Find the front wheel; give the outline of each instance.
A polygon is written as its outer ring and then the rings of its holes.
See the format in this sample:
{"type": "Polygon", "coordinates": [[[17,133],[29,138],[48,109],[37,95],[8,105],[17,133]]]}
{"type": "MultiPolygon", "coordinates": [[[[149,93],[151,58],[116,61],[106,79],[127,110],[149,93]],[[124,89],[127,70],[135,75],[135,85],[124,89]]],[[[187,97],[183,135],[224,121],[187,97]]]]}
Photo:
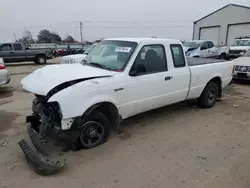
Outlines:
{"type": "Polygon", "coordinates": [[[83,120],[78,121],[78,127],[80,127],[80,135],[78,139],[74,145],[73,150],[78,150],[82,148],[89,149],[96,147],[101,144],[102,144],[108,140],[111,124],[108,118],[102,112],[98,111],[95,111],[90,114],[83,120]]]}
{"type": "Polygon", "coordinates": [[[199,99],[199,105],[204,108],[211,108],[216,102],[218,95],[218,85],[216,83],[210,82],[209,82],[203,91],[199,99]]]}
{"type": "Polygon", "coordinates": [[[225,55],[224,53],[220,55],[219,58],[225,60],[227,59],[226,53],[225,55]]]}

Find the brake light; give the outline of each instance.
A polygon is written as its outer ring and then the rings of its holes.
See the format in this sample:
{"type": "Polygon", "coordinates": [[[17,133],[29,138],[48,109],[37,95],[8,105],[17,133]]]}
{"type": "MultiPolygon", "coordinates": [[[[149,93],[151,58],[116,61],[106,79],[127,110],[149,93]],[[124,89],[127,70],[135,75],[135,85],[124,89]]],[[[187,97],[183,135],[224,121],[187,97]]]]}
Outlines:
{"type": "Polygon", "coordinates": [[[233,74],[235,70],[235,66],[234,64],[232,71],[233,74]]]}
{"type": "Polygon", "coordinates": [[[5,65],[1,64],[0,65],[0,69],[5,69],[5,65]]]}

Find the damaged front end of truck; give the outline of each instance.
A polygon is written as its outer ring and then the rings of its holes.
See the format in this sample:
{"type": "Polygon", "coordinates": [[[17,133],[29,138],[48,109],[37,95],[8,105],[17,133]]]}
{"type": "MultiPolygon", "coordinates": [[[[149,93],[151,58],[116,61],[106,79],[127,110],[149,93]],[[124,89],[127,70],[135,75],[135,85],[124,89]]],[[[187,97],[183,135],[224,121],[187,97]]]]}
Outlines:
{"type": "MultiPolygon", "coordinates": [[[[73,65],[50,65],[36,70],[23,79],[21,82],[23,89],[35,95],[35,99],[33,100],[32,109],[33,113],[29,116],[26,117],[29,139],[23,139],[18,143],[25,155],[27,161],[38,174],[43,175],[51,175],[61,170],[65,165],[65,160],[60,161],[52,159],[52,155],[55,154],[54,147],[51,153],[50,151],[53,141],[55,141],[64,147],[63,149],[77,150],[81,148],[77,145],[80,134],[78,123],[78,121],[81,117],[84,110],[81,112],[68,114],[71,110],[66,108],[73,108],[77,104],[77,100],[68,106],[68,105],[62,107],[57,100],[50,100],[61,92],[75,88],[74,86],[98,78],[108,78],[112,75],[110,71],[89,66],[84,66],[80,64],[75,64],[73,65]],[[66,116],[65,113],[65,109],[67,109],[66,116]],[[64,114],[66,118],[63,117],[64,114]]],[[[77,90],[73,90],[62,97],[64,102],[71,99],[71,92],[73,96],[77,93],[82,94],[77,90]]],[[[97,87],[100,85],[95,82],[90,82],[92,87],[97,87]]]]}
{"type": "Polygon", "coordinates": [[[55,133],[56,131],[60,131],[61,120],[61,116],[59,107],[56,102],[52,103],[48,103],[46,97],[42,96],[36,95],[36,97],[33,101],[33,108],[32,106],[33,114],[26,117],[26,121],[28,124],[28,128],[29,142],[23,139],[18,143],[25,155],[27,161],[36,172],[41,175],[49,175],[53,174],[63,168],[65,164],[65,160],[61,162],[57,160],[56,161],[52,160],[47,151],[46,147],[47,147],[49,135],[55,133]]]}

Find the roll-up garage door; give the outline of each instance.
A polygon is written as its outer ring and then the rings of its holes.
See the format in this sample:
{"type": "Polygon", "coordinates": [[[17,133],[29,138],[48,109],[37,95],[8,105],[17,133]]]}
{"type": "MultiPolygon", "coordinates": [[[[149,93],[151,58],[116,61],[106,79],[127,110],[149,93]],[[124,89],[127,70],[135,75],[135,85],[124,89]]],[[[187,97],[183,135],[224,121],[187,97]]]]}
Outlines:
{"type": "Polygon", "coordinates": [[[213,41],[215,45],[218,45],[219,43],[220,28],[219,26],[217,27],[212,27],[200,28],[200,40],[209,40],[213,41]]]}
{"type": "Polygon", "coordinates": [[[234,41],[235,38],[239,36],[250,36],[250,25],[249,23],[247,24],[241,24],[233,25],[229,25],[228,30],[227,41],[227,45],[231,45],[234,41]]]}

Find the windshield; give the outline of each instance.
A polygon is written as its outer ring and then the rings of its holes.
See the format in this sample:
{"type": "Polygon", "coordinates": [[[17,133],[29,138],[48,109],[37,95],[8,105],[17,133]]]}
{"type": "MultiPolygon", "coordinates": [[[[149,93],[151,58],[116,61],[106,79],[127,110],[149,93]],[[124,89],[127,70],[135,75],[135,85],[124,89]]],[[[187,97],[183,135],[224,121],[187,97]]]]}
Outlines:
{"type": "Polygon", "coordinates": [[[96,45],[97,44],[93,44],[89,47],[88,47],[84,53],[84,54],[88,54],[96,45]]]}
{"type": "Polygon", "coordinates": [[[234,46],[250,46],[250,40],[237,40],[231,45],[234,46]]]}
{"type": "Polygon", "coordinates": [[[193,41],[191,42],[185,42],[184,41],[183,46],[195,49],[199,47],[201,44],[201,42],[197,42],[193,41]]]}
{"type": "Polygon", "coordinates": [[[134,42],[122,41],[112,41],[106,40],[108,41],[103,41],[98,43],[89,53],[84,59],[84,63],[91,66],[95,66],[99,68],[103,68],[115,71],[122,71],[129,60],[137,45],[138,44],[134,42]]]}
{"type": "Polygon", "coordinates": [[[242,56],[246,57],[250,57],[250,50],[249,50],[242,56]]]}

